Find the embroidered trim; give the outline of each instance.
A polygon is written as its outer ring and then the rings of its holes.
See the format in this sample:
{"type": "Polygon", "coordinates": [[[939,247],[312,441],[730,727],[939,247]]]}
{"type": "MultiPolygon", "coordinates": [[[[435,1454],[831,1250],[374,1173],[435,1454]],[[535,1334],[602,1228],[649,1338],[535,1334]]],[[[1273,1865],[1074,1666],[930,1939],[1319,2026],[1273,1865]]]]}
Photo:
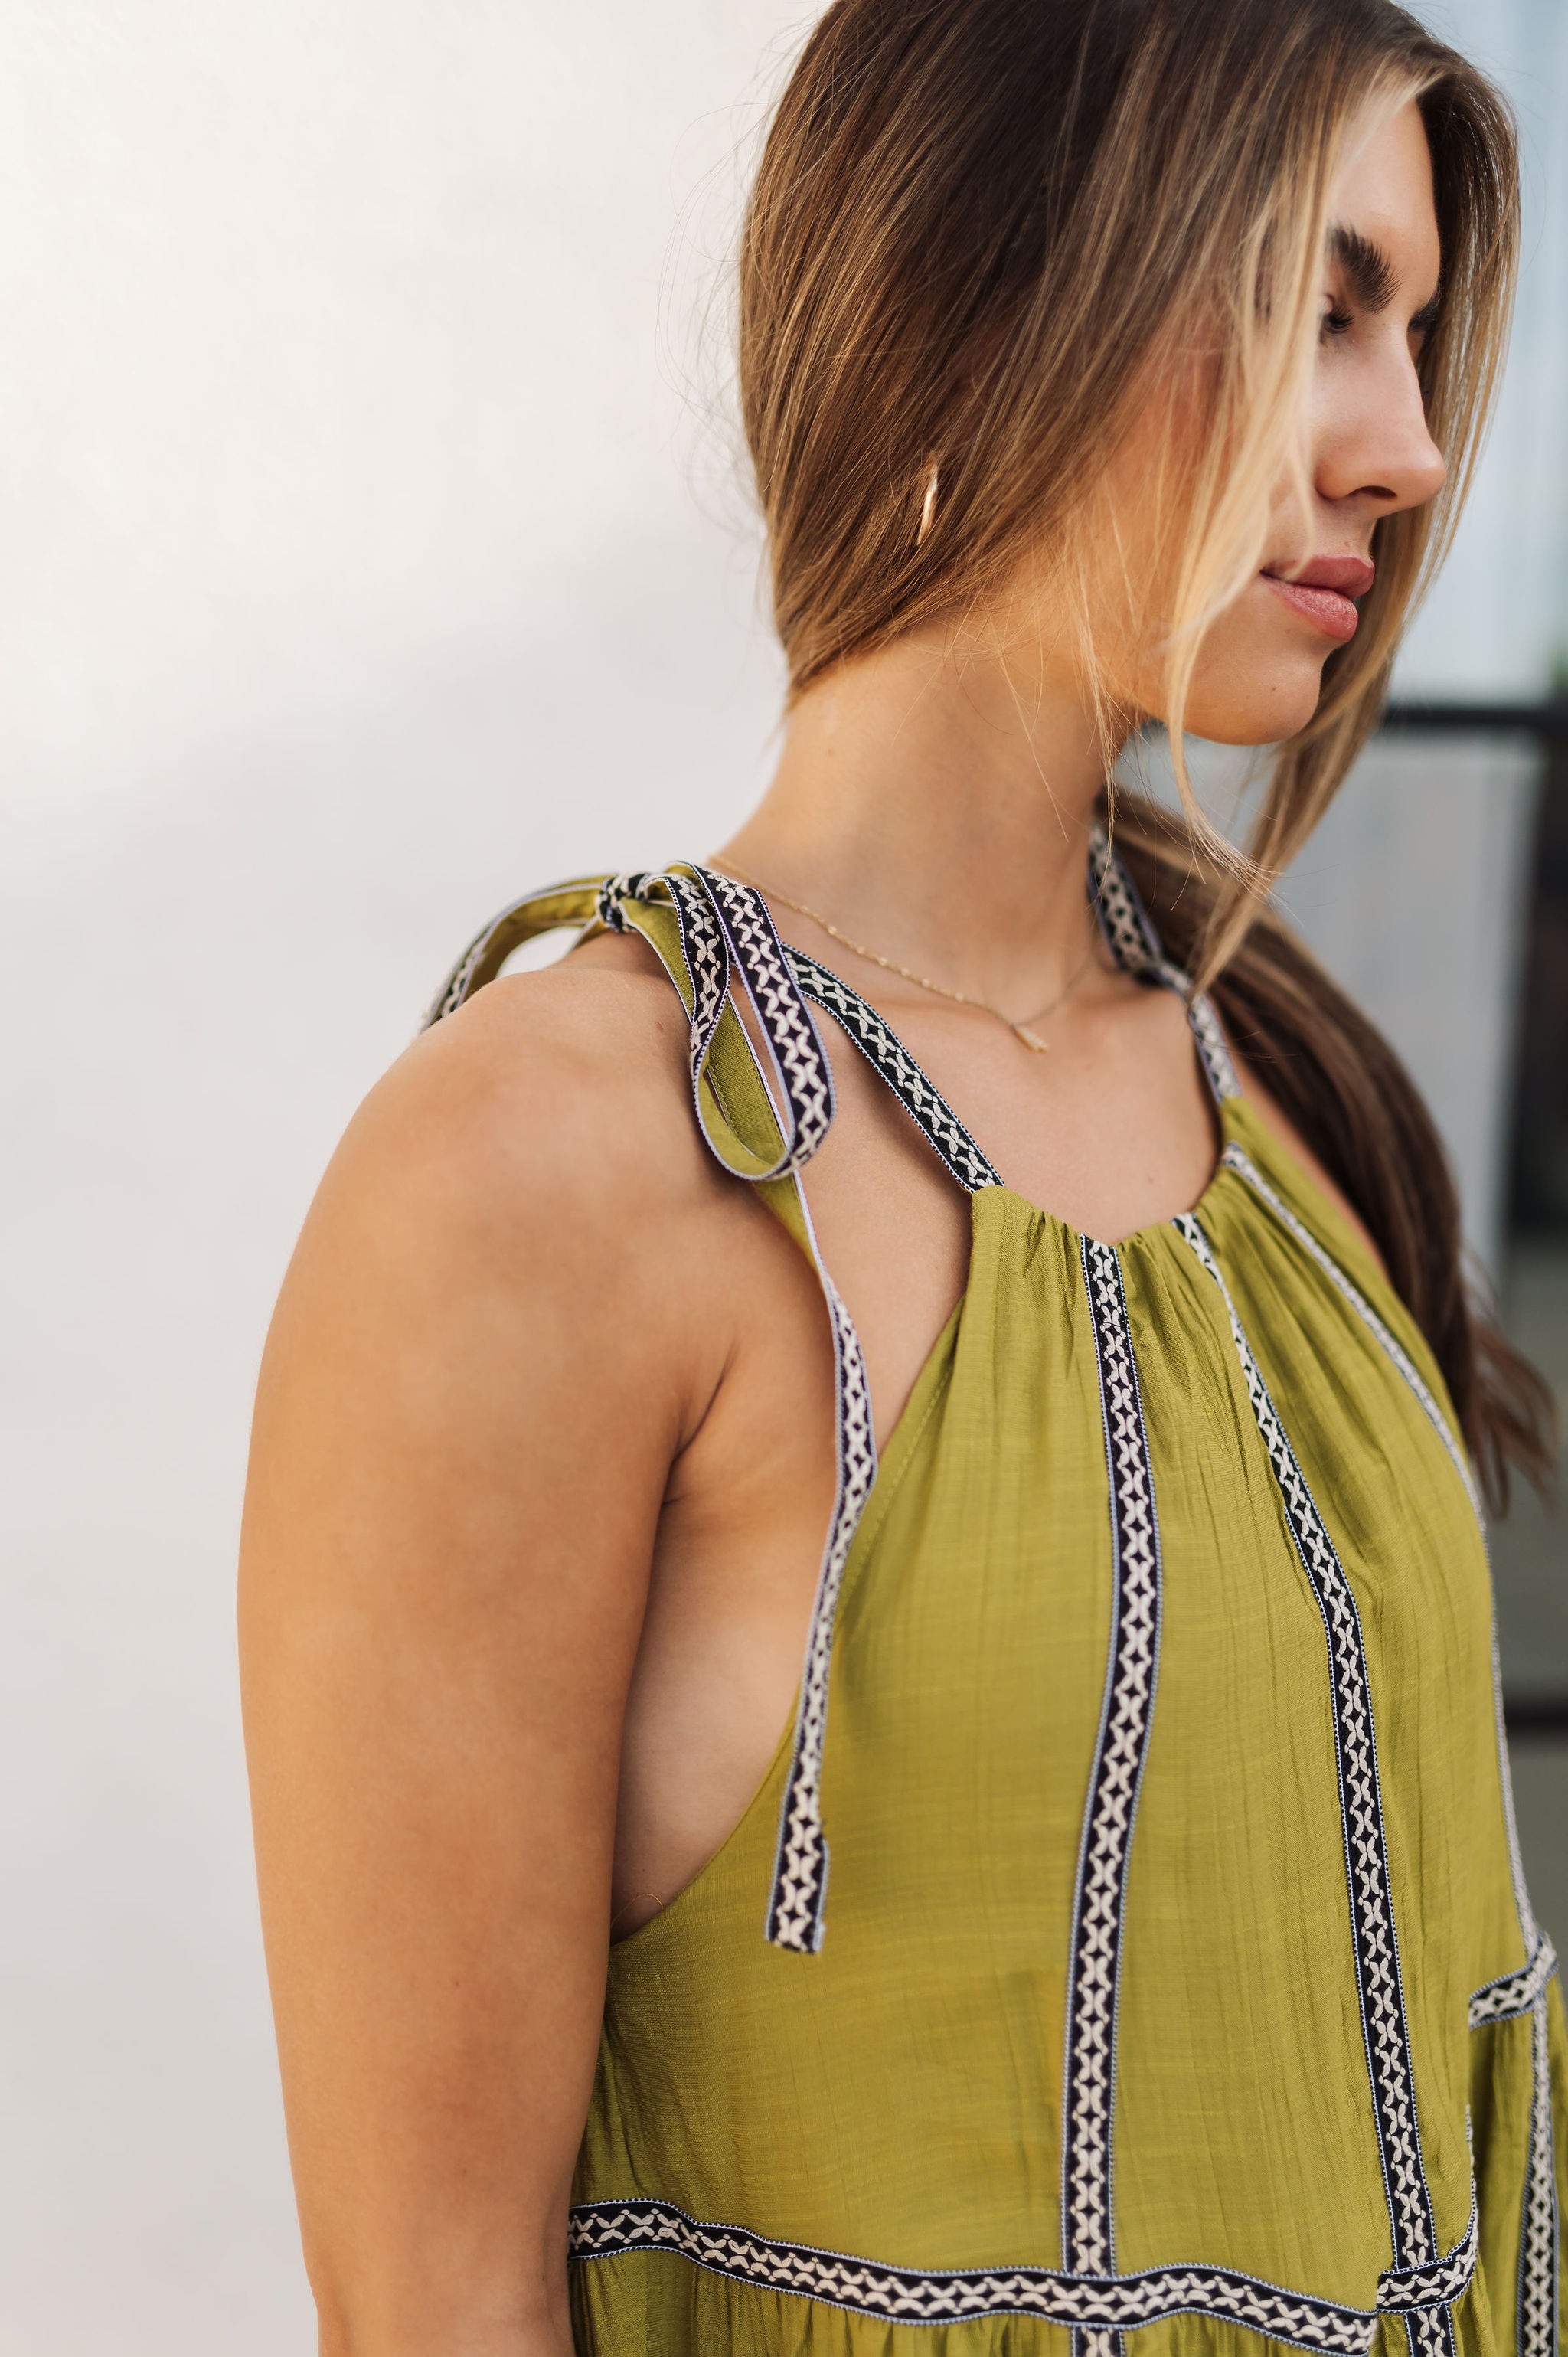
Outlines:
{"type": "Polygon", "coordinates": [[[1090,2336],[1112,2335],[1184,2314],[1201,2314],[1309,2351],[1335,2352],[1335,2357],[1368,2357],[1380,2312],[1401,2312],[1412,2321],[1442,2312],[1430,2305],[1455,2298],[1470,2281],[1476,2264],[1476,2217],[1460,2244],[1429,2267],[1380,2276],[1375,2309],[1358,2308],[1294,2292],[1235,2270],[1181,2263],[1122,2276],[1078,2274],[1027,2266],[933,2272],[901,2268],[822,2248],[773,2240],[739,2227],[699,2222],[668,2201],[628,2199],[579,2205],[571,2212],[569,2255],[576,2263],[638,2251],[671,2252],[720,2276],[904,2324],[941,2324],[990,2315],[1027,2314],[1090,2336]]]}
{"type": "MultiPolygon", "coordinates": [[[[854,1324],[821,1258],[803,1193],[800,1209],[829,1315],[834,1353],[836,1493],[810,1622],[790,1763],[786,1781],[764,1932],[771,1944],[812,1953],[822,1945],[830,1856],[822,1813],[821,1786],[836,1612],[844,1568],[877,1467],[865,1358],[854,1324]]],[[[752,1000],[784,1106],[782,1151],[772,1168],[755,1178],[792,1176],[817,1148],[833,1116],[833,1092],[826,1051],[794,969],[759,893],[712,871],[698,868],[689,875],[674,869],[660,878],[676,911],[691,993],[691,1073],[701,1126],[701,1082],[718,1023],[737,972],[752,1000]]],[[[598,896],[600,921],[623,930],[625,899],[647,895],[648,877],[609,878],[598,896]]]]}
{"type": "MultiPolygon", "coordinates": [[[[1494,1710],[1501,1797],[1516,1909],[1529,1961],[1522,1969],[1498,1977],[1470,1996],[1467,2018],[1472,2030],[1491,2022],[1530,2016],[1533,2086],[1530,2147],[1523,2191],[1519,2293],[1519,2357],[1556,2357],[1558,2301],[1558,2232],[1552,2123],[1549,2087],[1543,2094],[1541,2078],[1547,2047],[1545,1990],[1558,1965],[1550,1939],[1539,1932],[1528,1891],[1519,1838],[1501,1695],[1500,1666],[1493,1625],[1494,1710]]],[[[1485,1535],[1481,1501],[1468,1458],[1429,1386],[1389,1328],[1325,1248],[1263,1178],[1243,1149],[1232,1143],[1222,1158],[1263,1200],[1357,1311],[1406,1383],[1446,1448],[1485,1535]]]]}
{"type": "Polygon", "coordinates": [[[513,950],[544,931],[578,929],[591,920],[593,899],[601,880],[596,877],[567,880],[523,896],[507,905],[475,935],[443,982],[422,1017],[419,1028],[422,1032],[456,1011],[477,987],[492,979],[513,950]]]}
{"type": "Polygon", "coordinates": [[[1089,865],[1092,899],[1109,947],[1118,964],[1127,973],[1139,974],[1162,967],[1174,974],[1175,968],[1165,966],[1162,944],[1126,868],[1113,850],[1104,823],[1096,820],[1090,833],[1089,865]]]}
{"type": "Polygon", "coordinates": [[[780,1810],[779,1831],[765,1932],[770,1943],[802,1953],[815,1953],[822,1943],[829,1851],[822,1823],[821,1791],[832,1647],[839,1595],[851,1546],[875,1476],[876,1461],[868,1384],[859,1340],[843,1302],[819,1258],[818,1265],[833,1332],[838,1469],[837,1494],[811,1621],[792,1755],[780,1810]]]}
{"type": "Polygon", "coordinates": [[[786,952],[802,993],[832,1014],[913,1120],[955,1180],[970,1193],[1003,1184],[992,1165],[912,1055],[873,1006],[841,978],[804,952],[789,946],[786,952]]]}
{"type": "Polygon", "coordinates": [[[1265,1179],[1244,1149],[1233,1141],[1225,1147],[1221,1164],[1241,1177],[1334,1285],[1369,1329],[1406,1383],[1444,1447],[1464,1486],[1477,1520],[1481,1519],[1480,1498],[1468,1460],[1431,1389],[1398,1340],[1362,1293],[1311,1232],[1265,1179]]]}
{"type": "MultiPolygon", "coordinates": [[[[1271,1463],[1294,1544],[1324,1618],[1328,1651],[1356,1970],[1397,2274],[1428,2264],[1435,2255],[1435,2226],[1423,2162],[1378,1779],[1375,1740],[1363,1644],[1354,1595],[1273,1401],[1201,1222],[1187,1213],[1172,1222],[1219,1289],[1255,1418],[1271,1463]]],[[[1422,2344],[1434,2352],[1446,2343],[1427,2337],[1422,2344]]]]}
{"type": "Polygon", "coordinates": [[[1384,2270],[1379,2279],[1378,2309],[1380,2312],[1411,2314],[1429,2310],[1433,2315],[1464,2293],[1474,2273],[1478,2252],[1478,2206],[1472,2175],[1470,2212],[1465,2233],[1448,2253],[1423,2264],[1384,2270]]]}
{"type": "MultiPolygon", "coordinates": [[[[1217,1103],[1241,1094],[1240,1086],[1221,1026],[1207,994],[1197,994],[1188,998],[1188,1019],[1217,1103]]],[[[1167,985],[1185,996],[1190,990],[1190,980],[1178,969],[1169,969],[1167,985]]]]}
{"type": "Polygon", "coordinates": [[[834,1101],[831,1071],[823,1041],[761,893],[713,871],[700,867],[696,872],[714,909],[730,953],[756,1008],[766,1046],[786,1103],[791,1147],[779,1169],[799,1168],[818,1149],[833,1119],[834,1101]]]}
{"type": "Polygon", "coordinates": [[[1118,1254],[1111,1245],[1083,1238],[1080,1254],[1098,1363],[1110,1497],[1112,1574],[1111,1620],[1103,1701],[1083,1821],[1071,1937],[1063,2074],[1062,2240],[1066,2266],[1073,2274],[1104,2274],[1114,2265],[1113,2143],[1116,2012],[1127,1872],[1156,1685],[1160,1620],[1160,1553],[1153,1479],[1118,1254]]]}
{"type": "Polygon", "coordinates": [[[1547,2007],[1544,1988],[1534,2005],[1531,2029],[1532,2101],[1524,2196],[1520,2270],[1518,2344],[1519,2357],[1557,2357],[1559,2292],[1558,2266],[1559,2232],[1547,2007]]]}
{"type": "MultiPolygon", "coordinates": [[[[1274,1190],[1244,1149],[1231,1142],[1221,1156],[1227,1168],[1241,1177],[1337,1286],[1400,1372],[1445,1448],[1486,1538],[1486,1523],[1469,1459],[1419,1369],[1365,1296],[1274,1190]]],[[[1509,1767],[1509,1742],[1502,1716],[1502,1666],[1498,1659],[1498,1626],[1493,1625],[1493,1715],[1498,1722],[1498,1776],[1502,1786],[1502,1820],[1509,1848],[1509,1870],[1514,1880],[1514,1906],[1527,1955],[1537,1953],[1537,1932],[1514,1808],[1514,1774],[1509,1767]]],[[[1476,1999],[1471,1997],[1471,2028],[1476,1999]]]]}
{"type": "Polygon", "coordinates": [[[1529,1964],[1518,1971],[1497,1977],[1474,1993],[1468,2002],[1469,2029],[1476,2029],[1491,2022],[1520,2017],[1532,2011],[1558,1970],[1558,1960],[1553,1945],[1546,1934],[1541,1934],[1529,1964]]]}
{"type": "MultiPolygon", "coordinates": [[[[821,1785],[837,1604],[850,1549],[875,1476],[876,1459],[868,1383],[860,1342],[852,1320],[820,1256],[803,1197],[800,1203],[830,1318],[834,1352],[836,1461],[835,1500],[811,1619],[790,1765],[786,1780],[765,1930],[771,1944],[812,1953],[822,1947],[830,1857],[822,1813],[821,1785]]],[[[815,1151],[832,1119],[833,1099],[827,1055],[798,980],[759,892],[707,870],[698,870],[699,888],[676,875],[668,878],[698,956],[712,957],[700,894],[714,912],[724,961],[719,1008],[730,985],[729,963],[733,957],[751,996],[789,1113],[787,1150],[777,1170],[794,1169],[815,1151]]],[[[693,1068],[695,1087],[708,1051],[693,1008],[693,1068]]]]}
{"type": "Polygon", "coordinates": [[[1223,1032],[1208,995],[1194,994],[1189,976],[1164,955],[1163,948],[1132,878],[1112,846],[1104,825],[1097,821],[1090,830],[1089,857],[1091,897],[1108,946],[1122,970],[1159,982],[1184,1000],[1199,1056],[1217,1103],[1240,1093],[1240,1084],[1223,1032]]]}

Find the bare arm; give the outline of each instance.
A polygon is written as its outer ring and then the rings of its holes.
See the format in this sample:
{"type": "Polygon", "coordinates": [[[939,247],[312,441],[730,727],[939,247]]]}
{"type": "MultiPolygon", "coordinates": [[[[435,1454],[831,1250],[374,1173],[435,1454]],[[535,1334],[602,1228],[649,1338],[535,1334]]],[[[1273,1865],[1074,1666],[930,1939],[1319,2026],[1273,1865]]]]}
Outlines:
{"type": "MultiPolygon", "coordinates": [[[[592,2083],[602,2007],[621,1724],[668,1469],[700,1415],[685,1324],[671,1315],[681,1244],[646,1174],[660,1155],[616,1143],[637,1125],[604,1071],[603,1001],[587,1025],[542,976],[524,1022],[504,984],[406,1058],[358,1116],[314,1206],[279,1304],[260,1389],[242,1558],[243,1682],[265,1932],[306,2253],[328,2357],[566,2357],[564,2234],[571,2174],[592,2083]]],[[[613,1013],[639,985],[595,978],[613,1013]]],[[[682,1105],[660,1070],[655,1092],[682,1105]]]]}

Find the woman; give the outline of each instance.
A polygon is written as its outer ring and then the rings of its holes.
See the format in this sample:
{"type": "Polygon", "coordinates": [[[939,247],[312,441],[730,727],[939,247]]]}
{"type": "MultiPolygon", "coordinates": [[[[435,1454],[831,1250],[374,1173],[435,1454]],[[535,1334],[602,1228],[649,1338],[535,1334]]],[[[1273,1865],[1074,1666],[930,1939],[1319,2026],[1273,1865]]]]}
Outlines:
{"type": "Polygon", "coordinates": [[[518,903],[459,964],[427,1033],[361,1110],[322,1188],[283,1296],[262,1385],[245,1552],[246,1691],[268,1940],[306,2251],[328,2352],[799,2352],[815,2357],[1096,2357],[1275,2341],[1334,2352],[1554,2351],[1563,2015],[1519,1867],[1495,1707],[1488,1580],[1477,1497],[1549,1457],[1543,1395],[1462,1290],[1454,1195],[1430,1122],[1390,1051],[1260,903],[1374,724],[1402,616],[1454,514],[1501,350],[1516,226],[1507,114],[1475,71],[1380,0],[842,0],[811,38],[774,120],[743,236],[740,381],[792,688],[781,762],[763,804],[708,866],[590,881],[518,903]],[[1279,753],[1249,861],[1204,824],[1107,786],[1122,744],[1146,720],[1279,753]],[[586,938],[556,969],[486,986],[520,939],[565,922],[586,938]]]}

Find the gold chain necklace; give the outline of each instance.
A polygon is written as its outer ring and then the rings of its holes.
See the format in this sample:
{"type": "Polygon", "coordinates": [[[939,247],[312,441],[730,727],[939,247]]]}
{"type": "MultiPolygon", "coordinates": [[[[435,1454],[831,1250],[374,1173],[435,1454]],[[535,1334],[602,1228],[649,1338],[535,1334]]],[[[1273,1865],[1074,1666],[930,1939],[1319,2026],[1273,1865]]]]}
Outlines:
{"type": "MultiPolygon", "coordinates": [[[[1048,1045],[1026,1023],[1011,1019],[1003,1010],[972,995],[948,987],[854,940],[817,909],[758,881],[728,860],[724,864],[734,877],[812,921],[830,937],[870,963],[952,1003],[972,1006],[1001,1022],[1034,1053],[1048,1052],[1048,1045]]],[[[1034,1016],[1037,1023],[1059,1009],[1072,995],[1094,961],[1096,940],[1093,931],[1085,958],[1058,996],[1034,1016]]]]}

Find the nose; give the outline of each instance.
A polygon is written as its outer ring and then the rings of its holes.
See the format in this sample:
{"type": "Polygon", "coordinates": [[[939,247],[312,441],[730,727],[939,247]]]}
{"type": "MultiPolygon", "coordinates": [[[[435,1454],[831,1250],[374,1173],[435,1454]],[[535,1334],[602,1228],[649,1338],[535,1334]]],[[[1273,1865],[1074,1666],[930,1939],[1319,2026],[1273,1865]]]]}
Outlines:
{"type": "Polygon", "coordinates": [[[1434,498],[1446,479],[1446,462],[1430,433],[1417,369],[1403,338],[1392,334],[1352,370],[1345,370],[1326,409],[1320,409],[1316,423],[1314,476],[1320,497],[1336,501],[1356,499],[1375,502],[1379,511],[1391,513],[1420,506],[1434,498]]]}

